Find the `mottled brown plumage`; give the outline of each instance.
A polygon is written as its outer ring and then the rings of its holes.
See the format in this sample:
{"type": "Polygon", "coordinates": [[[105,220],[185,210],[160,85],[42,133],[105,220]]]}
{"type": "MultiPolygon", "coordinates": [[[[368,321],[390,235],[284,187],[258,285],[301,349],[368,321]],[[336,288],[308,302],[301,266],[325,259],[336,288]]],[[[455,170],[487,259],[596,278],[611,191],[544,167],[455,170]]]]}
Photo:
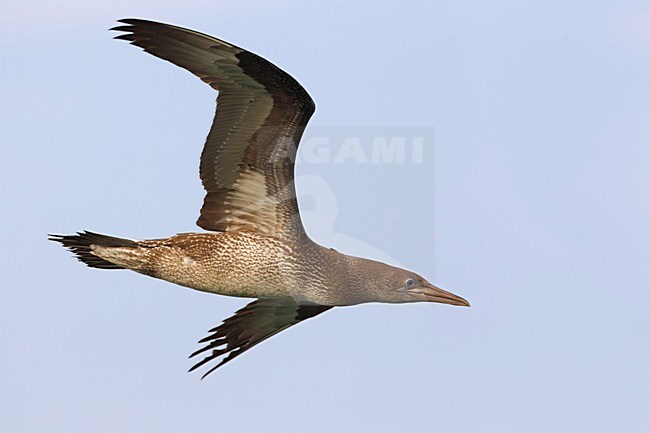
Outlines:
{"type": "Polygon", "coordinates": [[[294,186],[294,163],[298,144],[315,106],[308,94],[293,78],[261,57],[228,43],[200,33],[166,24],[127,18],[115,30],[124,32],[115,38],[126,40],[152,54],[188,70],[219,91],[215,118],[201,156],[200,173],[206,195],[197,224],[212,233],[184,233],[164,239],[135,241],[86,232],[67,236],[51,235],[50,239],[61,243],[89,266],[104,269],[127,269],[197,290],[230,296],[258,298],[217,327],[201,343],[207,344],[192,355],[206,354],[191,370],[222,357],[204,376],[258,343],[291,326],[334,307],[371,302],[401,303],[426,301],[468,306],[467,301],[432,285],[415,273],[378,262],[342,254],[313,242],[305,233],[299,215],[294,186]]]}

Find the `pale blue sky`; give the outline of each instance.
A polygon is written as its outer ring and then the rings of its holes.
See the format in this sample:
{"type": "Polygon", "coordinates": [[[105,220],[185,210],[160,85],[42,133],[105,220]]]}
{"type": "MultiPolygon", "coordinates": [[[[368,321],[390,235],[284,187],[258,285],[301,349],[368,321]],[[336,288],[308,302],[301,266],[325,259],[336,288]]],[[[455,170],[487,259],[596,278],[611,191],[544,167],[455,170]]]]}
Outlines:
{"type": "Polygon", "coordinates": [[[0,8],[2,191],[2,282],[0,290],[0,431],[13,432],[341,432],[589,432],[648,432],[650,423],[650,6],[640,1],[555,1],[353,2],[161,1],[51,2],[4,0],[0,8]],[[291,73],[309,90],[318,107],[307,136],[356,134],[363,139],[390,131],[410,137],[423,128],[428,131],[421,163],[363,165],[349,158],[343,164],[303,162],[298,169],[306,227],[318,241],[348,252],[391,258],[471,301],[472,309],[428,304],[360,306],[333,310],[272,338],[200,382],[199,375],[186,373],[198,339],[247,301],[199,293],[128,272],[104,272],[84,267],[45,235],[86,229],[131,238],[161,237],[194,230],[203,194],[197,174],[200,149],[213,116],[214,92],[190,74],[111,37],[107,29],[122,17],[139,17],[169,22],[209,33],[254,51],[291,73]]]}

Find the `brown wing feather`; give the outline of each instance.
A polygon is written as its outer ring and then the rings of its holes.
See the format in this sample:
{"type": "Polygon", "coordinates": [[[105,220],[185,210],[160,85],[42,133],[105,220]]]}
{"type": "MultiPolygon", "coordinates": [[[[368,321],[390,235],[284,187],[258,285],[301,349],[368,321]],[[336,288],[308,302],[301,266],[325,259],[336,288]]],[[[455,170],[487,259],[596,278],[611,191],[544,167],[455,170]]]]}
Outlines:
{"type": "Polygon", "coordinates": [[[207,193],[197,225],[208,230],[223,231],[247,229],[275,235],[302,233],[295,193],[294,180],[294,164],[297,146],[305,127],[315,108],[313,101],[299,83],[286,73],[261,57],[226,42],[198,32],[166,24],[136,19],[119,20],[126,25],[116,27],[112,30],[126,32],[116,37],[129,41],[155,56],[169,61],[193,73],[219,92],[215,117],[201,156],[200,175],[207,193]]]}
{"type": "Polygon", "coordinates": [[[190,358],[205,352],[210,352],[207,356],[190,369],[190,372],[220,357],[225,356],[220,362],[205,373],[202,378],[254,346],[282,331],[298,323],[328,310],[333,307],[314,304],[298,303],[291,298],[278,298],[274,299],[258,299],[239,310],[231,317],[223,321],[221,325],[210,330],[211,335],[199,341],[199,343],[209,343],[189,356],[190,358]]]}

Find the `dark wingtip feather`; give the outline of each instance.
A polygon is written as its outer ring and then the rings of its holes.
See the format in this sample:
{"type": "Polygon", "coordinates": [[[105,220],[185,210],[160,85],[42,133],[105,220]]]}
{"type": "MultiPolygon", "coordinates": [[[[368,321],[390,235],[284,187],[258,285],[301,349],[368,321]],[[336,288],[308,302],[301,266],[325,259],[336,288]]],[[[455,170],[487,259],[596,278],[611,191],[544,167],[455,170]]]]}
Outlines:
{"type": "Polygon", "coordinates": [[[115,36],[113,39],[119,40],[134,41],[136,38],[134,34],[132,33],[125,33],[115,36]]]}
{"type": "Polygon", "coordinates": [[[191,372],[198,368],[202,366],[211,360],[214,359],[214,355],[210,355],[208,356],[207,356],[199,362],[192,366],[188,372],[191,372]]]}
{"type": "Polygon", "coordinates": [[[133,30],[133,26],[116,26],[111,28],[110,27],[109,31],[113,31],[130,32],[132,28],[133,30]]]}
{"type": "Polygon", "coordinates": [[[204,374],[202,375],[201,380],[202,380],[222,365],[223,365],[225,361],[222,361],[217,365],[213,367],[204,374]]]}
{"type": "Polygon", "coordinates": [[[147,23],[154,23],[159,24],[159,23],[152,21],[143,19],[133,18],[123,18],[116,21],[118,22],[126,24],[133,25],[147,23]]]}

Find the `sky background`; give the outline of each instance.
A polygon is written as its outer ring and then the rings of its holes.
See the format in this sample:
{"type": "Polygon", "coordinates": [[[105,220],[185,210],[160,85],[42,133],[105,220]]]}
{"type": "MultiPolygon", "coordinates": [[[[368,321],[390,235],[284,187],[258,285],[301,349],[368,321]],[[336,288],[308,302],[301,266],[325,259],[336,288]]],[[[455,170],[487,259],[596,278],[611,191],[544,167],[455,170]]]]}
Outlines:
{"type": "Polygon", "coordinates": [[[350,432],[648,432],[650,422],[650,5],[641,1],[438,1],[428,2],[170,1],[50,2],[3,0],[0,6],[0,124],[2,200],[0,266],[0,430],[7,432],[350,432]],[[136,239],[161,237],[194,230],[203,195],[198,176],[199,153],[213,116],[215,93],[190,74],[111,37],[107,30],[121,17],[149,18],[200,30],[256,52],[295,76],[318,104],[306,136],[332,136],[331,151],[337,152],[340,136],[357,136],[365,153],[373,136],[425,136],[421,162],[364,164],[355,159],[298,165],[298,185],[306,228],[317,241],[345,252],[398,262],[472,302],[471,309],[432,304],[370,305],[335,309],[272,338],[202,381],[186,371],[198,339],[248,301],[196,292],[129,272],[98,271],[81,265],[57,244],[46,242],[46,234],[89,230],[136,239]]]}

